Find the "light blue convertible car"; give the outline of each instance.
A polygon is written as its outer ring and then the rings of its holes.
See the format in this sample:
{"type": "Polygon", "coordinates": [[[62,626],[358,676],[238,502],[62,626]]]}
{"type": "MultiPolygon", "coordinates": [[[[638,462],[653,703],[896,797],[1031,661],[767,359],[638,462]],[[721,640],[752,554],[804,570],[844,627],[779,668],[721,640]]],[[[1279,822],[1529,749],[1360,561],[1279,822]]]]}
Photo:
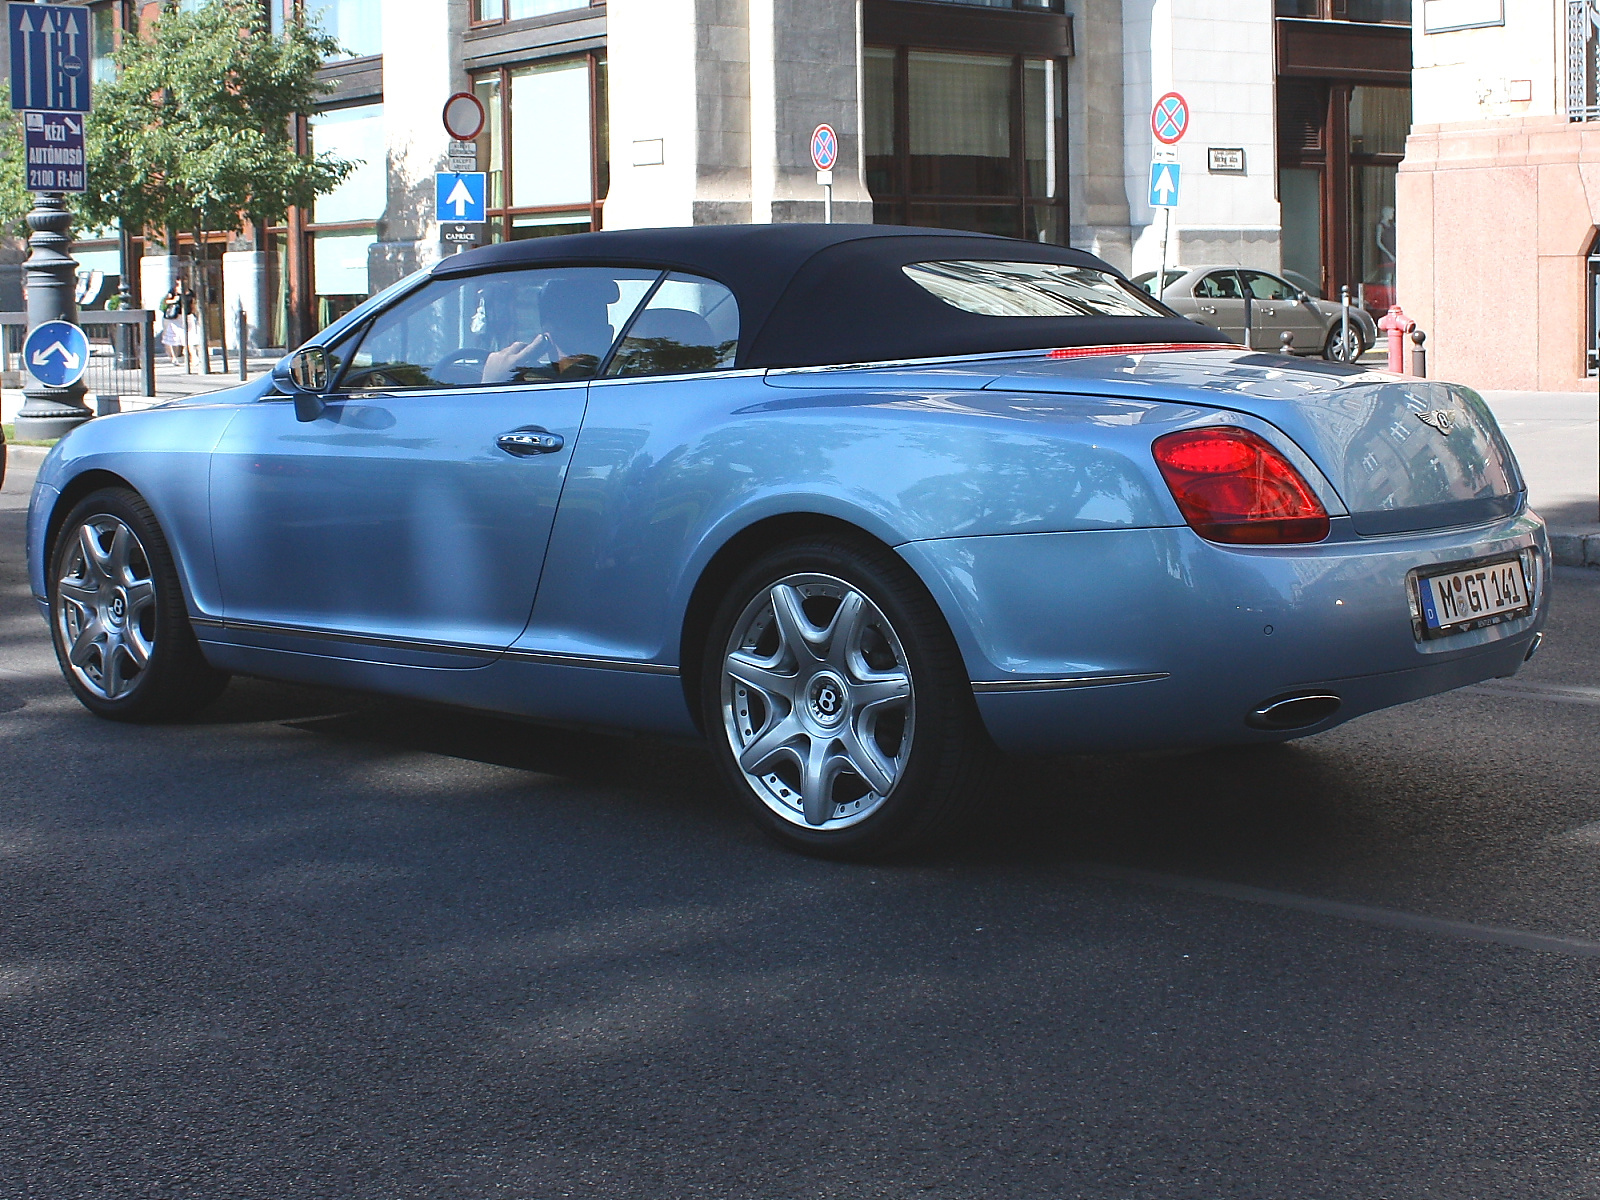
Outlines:
{"type": "Polygon", "coordinates": [[[83,425],[42,466],[28,521],[30,577],[69,686],[93,713],[125,720],[173,719],[213,699],[233,673],[383,692],[542,720],[708,738],[733,791],[765,829],[794,848],[841,857],[882,853],[947,828],[972,801],[992,752],[1155,750],[1296,738],[1373,710],[1515,672],[1538,645],[1549,589],[1548,545],[1509,450],[1480,397],[1465,388],[1249,351],[1175,315],[1085,252],[970,234],[869,226],[766,226],[608,232],[503,244],[453,256],[364,303],[256,384],[83,425]]]}

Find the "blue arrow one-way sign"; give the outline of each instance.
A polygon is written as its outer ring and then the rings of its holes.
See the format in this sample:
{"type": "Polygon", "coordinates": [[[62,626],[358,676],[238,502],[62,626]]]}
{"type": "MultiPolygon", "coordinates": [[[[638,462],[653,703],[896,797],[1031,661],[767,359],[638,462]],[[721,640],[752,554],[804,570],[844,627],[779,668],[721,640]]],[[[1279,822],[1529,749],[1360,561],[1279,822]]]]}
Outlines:
{"type": "Polygon", "coordinates": [[[1181,165],[1175,162],[1158,160],[1151,163],[1149,195],[1149,203],[1151,207],[1177,207],[1181,178],[1181,165]]]}
{"type": "Polygon", "coordinates": [[[485,192],[486,172],[438,172],[436,176],[436,220],[455,222],[483,222],[486,218],[485,192]]]}
{"type": "Polygon", "coordinates": [[[90,97],[88,8],[76,5],[51,5],[9,2],[8,6],[11,59],[11,106],[14,110],[89,111],[90,97]]]}

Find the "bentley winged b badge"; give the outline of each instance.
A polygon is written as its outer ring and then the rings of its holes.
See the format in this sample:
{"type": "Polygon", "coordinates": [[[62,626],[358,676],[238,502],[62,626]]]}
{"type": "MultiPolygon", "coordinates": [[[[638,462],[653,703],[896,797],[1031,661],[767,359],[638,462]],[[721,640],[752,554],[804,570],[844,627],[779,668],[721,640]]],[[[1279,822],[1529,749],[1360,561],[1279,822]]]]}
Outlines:
{"type": "Polygon", "coordinates": [[[1416,418],[1441,433],[1448,435],[1452,430],[1455,419],[1454,411],[1442,410],[1422,411],[1415,413],[1416,418]]]}

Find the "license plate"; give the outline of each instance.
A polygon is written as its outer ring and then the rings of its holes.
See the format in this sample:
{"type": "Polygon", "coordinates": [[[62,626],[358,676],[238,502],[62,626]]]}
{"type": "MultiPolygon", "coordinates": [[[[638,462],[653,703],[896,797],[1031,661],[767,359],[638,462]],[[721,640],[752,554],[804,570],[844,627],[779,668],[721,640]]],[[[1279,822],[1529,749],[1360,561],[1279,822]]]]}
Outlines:
{"type": "Polygon", "coordinates": [[[1467,631],[1521,616],[1531,611],[1530,591],[1520,556],[1417,578],[1418,592],[1426,634],[1432,636],[1467,631]]]}

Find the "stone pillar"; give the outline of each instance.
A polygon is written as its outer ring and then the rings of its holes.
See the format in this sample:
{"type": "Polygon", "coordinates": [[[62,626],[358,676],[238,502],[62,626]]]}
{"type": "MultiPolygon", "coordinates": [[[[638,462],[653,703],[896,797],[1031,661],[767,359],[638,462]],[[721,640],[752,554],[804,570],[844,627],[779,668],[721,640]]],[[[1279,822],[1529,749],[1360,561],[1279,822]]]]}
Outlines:
{"type": "Polygon", "coordinates": [[[611,185],[603,216],[607,229],[692,225],[700,152],[697,117],[697,67],[696,6],[693,0],[608,0],[607,13],[611,185]]]}
{"type": "Polygon", "coordinates": [[[238,312],[243,309],[246,320],[247,354],[258,354],[270,341],[270,298],[268,290],[269,270],[269,255],[266,251],[242,250],[225,252],[223,256],[223,315],[228,343],[233,346],[238,340],[238,312]]]}
{"type": "Polygon", "coordinates": [[[822,223],[825,198],[810,153],[811,136],[818,124],[828,123],[839,136],[839,159],[833,170],[833,220],[837,223],[873,224],[872,201],[863,177],[861,102],[861,36],[858,5],[849,0],[750,0],[751,6],[764,5],[772,8],[773,155],[771,215],[772,222],[822,223]]]}
{"type": "Polygon", "coordinates": [[[140,307],[156,311],[158,315],[157,323],[158,337],[160,328],[160,311],[163,300],[177,279],[189,277],[190,259],[186,256],[159,254],[144,256],[141,261],[140,280],[140,307]]]}
{"type": "MultiPolygon", "coordinates": [[[[35,196],[35,206],[26,219],[33,232],[29,242],[32,253],[25,263],[28,323],[30,330],[46,322],[57,320],[76,323],[75,284],[76,262],[70,257],[72,216],[61,193],[41,193],[35,196]]],[[[24,403],[14,422],[19,440],[60,438],[93,415],[82,400],[86,389],[81,381],[63,388],[53,388],[41,383],[30,373],[25,376],[24,403]]]]}
{"type": "Polygon", "coordinates": [[[438,260],[440,253],[440,232],[434,209],[434,174],[447,166],[449,138],[442,124],[441,113],[446,96],[467,89],[468,82],[461,51],[461,38],[470,20],[466,0],[417,5],[413,0],[385,0],[383,30],[384,77],[388,83],[383,94],[387,179],[387,208],[377,225],[377,239],[368,252],[369,291],[375,292],[438,260]]]}

